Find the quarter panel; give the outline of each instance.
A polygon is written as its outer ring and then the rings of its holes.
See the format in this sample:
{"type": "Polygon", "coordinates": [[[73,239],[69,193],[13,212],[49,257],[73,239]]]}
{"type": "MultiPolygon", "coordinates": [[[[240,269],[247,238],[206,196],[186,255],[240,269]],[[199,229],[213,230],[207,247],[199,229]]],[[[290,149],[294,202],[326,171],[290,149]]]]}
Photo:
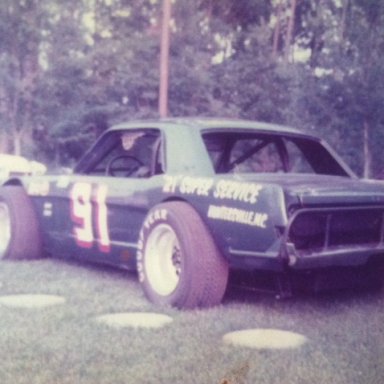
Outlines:
{"type": "Polygon", "coordinates": [[[224,256],[234,265],[242,265],[242,257],[260,257],[269,258],[272,263],[280,262],[280,247],[282,239],[283,229],[287,222],[284,194],[282,189],[278,186],[259,182],[237,180],[229,177],[213,177],[213,178],[186,176],[165,176],[163,190],[166,195],[178,197],[188,201],[199,213],[206,224],[224,256]]]}

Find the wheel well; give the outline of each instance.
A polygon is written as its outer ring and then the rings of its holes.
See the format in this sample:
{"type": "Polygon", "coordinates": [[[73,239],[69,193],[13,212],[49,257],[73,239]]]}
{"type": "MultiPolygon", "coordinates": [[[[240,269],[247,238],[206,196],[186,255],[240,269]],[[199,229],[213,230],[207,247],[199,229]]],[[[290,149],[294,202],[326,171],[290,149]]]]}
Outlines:
{"type": "Polygon", "coordinates": [[[168,198],[167,198],[161,201],[160,203],[177,202],[184,202],[188,204],[190,203],[186,200],[179,197],[170,197],[168,198]]]}
{"type": "Polygon", "coordinates": [[[208,230],[210,232],[214,242],[221,252],[222,256],[227,260],[229,260],[230,256],[225,244],[220,238],[217,234],[212,231],[211,231],[208,221],[207,223],[207,218],[192,205],[188,200],[176,196],[172,196],[167,198],[160,202],[161,203],[178,202],[183,202],[193,207],[201,218],[208,230]]]}
{"type": "Polygon", "coordinates": [[[4,184],[3,182],[3,186],[21,186],[23,185],[20,179],[14,178],[7,180],[4,184]]]}

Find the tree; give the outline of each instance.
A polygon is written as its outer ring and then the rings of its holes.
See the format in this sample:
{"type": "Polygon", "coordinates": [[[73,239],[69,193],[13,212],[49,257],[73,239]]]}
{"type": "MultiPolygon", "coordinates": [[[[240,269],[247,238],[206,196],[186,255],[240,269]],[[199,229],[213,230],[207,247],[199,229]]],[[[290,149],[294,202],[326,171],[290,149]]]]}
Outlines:
{"type": "MultiPolygon", "coordinates": [[[[326,136],[358,173],[368,176],[381,174],[384,154],[381,149],[384,139],[383,84],[384,66],[381,62],[381,52],[384,45],[384,6],[380,0],[175,0],[173,4],[171,28],[169,94],[169,110],[171,116],[214,116],[242,117],[294,125],[326,136]],[[298,53],[307,55],[300,60],[298,53]]],[[[71,164],[96,137],[115,121],[158,116],[160,33],[161,0],[74,0],[4,0],[0,5],[0,92],[1,150],[33,154],[50,162],[71,164]]]]}
{"type": "MultiPolygon", "coordinates": [[[[384,4],[379,0],[359,1],[350,2],[345,1],[337,14],[338,26],[331,35],[323,34],[324,48],[317,56],[315,61],[317,68],[322,68],[324,76],[327,80],[326,102],[334,108],[335,121],[343,123],[335,126],[343,140],[343,150],[357,171],[365,177],[375,176],[382,172],[378,165],[384,161],[384,157],[380,148],[383,142],[382,128],[384,119],[384,115],[381,107],[384,101],[383,83],[381,79],[384,74],[384,67],[381,61],[381,51],[384,44],[384,32],[382,27],[384,19],[384,4]]],[[[330,16],[328,12],[328,21],[330,16]]]]}
{"type": "Polygon", "coordinates": [[[152,8],[149,1],[142,0],[140,9],[133,8],[129,2],[120,1],[106,2],[100,0],[91,2],[84,0],[82,9],[75,1],[73,8],[66,5],[62,11],[53,13],[61,15],[52,20],[46,49],[47,67],[40,89],[40,98],[47,100],[41,107],[45,118],[40,123],[36,134],[50,161],[69,164],[73,163],[83,151],[111,122],[125,118],[147,117],[157,113],[158,68],[153,66],[158,50],[158,42],[151,34],[151,16],[152,8]],[[61,44],[56,44],[59,39],[61,44]]]}
{"type": "Polygon", "coordinates": [[[20,1],[5,0],[0,5],[0,33],[2,37],[0,44],[0,54],[1,68],[0,72],[1,118],[3,130],[3,150],[10,150],[17,154],[21,154],[23,142],[28,143],[32,132],[31,127],[31,121],[33,114],[35,91],[39,75],[39,46],[41,42],[40,23],[44,10],[38,9],[36,0],[20,1]]]}

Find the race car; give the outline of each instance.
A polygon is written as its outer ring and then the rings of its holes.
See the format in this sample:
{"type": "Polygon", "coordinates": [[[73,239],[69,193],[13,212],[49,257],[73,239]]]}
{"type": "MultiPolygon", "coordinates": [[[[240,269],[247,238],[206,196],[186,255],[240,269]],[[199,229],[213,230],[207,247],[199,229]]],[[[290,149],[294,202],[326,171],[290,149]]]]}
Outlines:
{"type": "Polygon", "coordinates": [[[291,294],[295,276],[333,268],[364,268],[369,265],[382,265],[384,260],[384,186],[378,182],[360,180],[321,138],[288,127],[244,120],[179,119],[120,123],[104,133],[79,161],[72,174],[16,177],[7,180],[0,189],[0,257],[6,259],[38,258],[45,255],[104,263],[135,270],[146,296],[155,304],[186,308],[215,306],[223,300],[231,272],[264,273],[276,280],[276,290],[286,297],[291,294]]]}

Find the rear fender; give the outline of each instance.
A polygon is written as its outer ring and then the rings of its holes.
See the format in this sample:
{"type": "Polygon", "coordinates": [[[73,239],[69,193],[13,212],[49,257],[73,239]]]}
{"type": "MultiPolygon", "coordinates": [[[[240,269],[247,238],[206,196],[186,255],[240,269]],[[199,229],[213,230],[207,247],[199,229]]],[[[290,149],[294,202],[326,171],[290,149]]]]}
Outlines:
{"type": "Polygon", "coordinates": [[[202,178],[190,176],[179,176],[171,177],[167,176],[165,180],[163,190],[167,198],[174,198],[188,201],[198,212],[207,226],[224,256],[230,260],[241,255],[259,255],[264,254],[268,257],[278,257],[280,253],[282,235],[288,222],[283,188],[275,185],[244,181],[231,178],[202,178]]]}

